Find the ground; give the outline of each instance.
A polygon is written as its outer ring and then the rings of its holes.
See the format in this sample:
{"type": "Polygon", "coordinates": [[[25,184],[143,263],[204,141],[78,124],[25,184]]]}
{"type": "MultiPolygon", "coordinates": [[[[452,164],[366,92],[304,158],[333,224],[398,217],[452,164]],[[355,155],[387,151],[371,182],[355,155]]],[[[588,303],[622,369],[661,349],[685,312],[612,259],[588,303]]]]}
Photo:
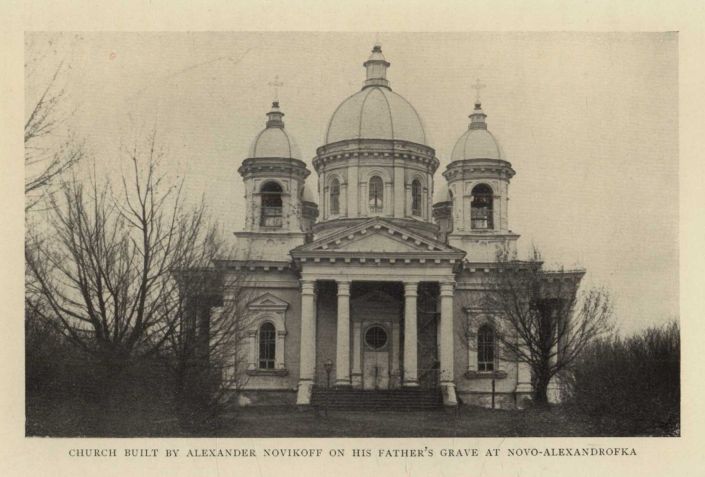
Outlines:
{"type": "Polygon", "coordinates": [[[517,410],[494,410],[468,406],[452,411],[443,410],[407,412],[381,411],[370,412],[352,411],[301,411],[294,407],[259,407],[241,408],[222,416],[217,422],[218,427],[187,431],[180,428],[176,419],[157,408],[137,408],[133,405],[131,409],[109,415],[93,412],[84,406],[60,406],[45,401],[43,406],[28,408],[26,432],[28,436],[111,436],[115,437],[162,436],[184,437],[189,436],[254,437],[502,437],[611,435],[607,429],[597,429],[584,419],[577,418],[564,408],[517,410]]]}

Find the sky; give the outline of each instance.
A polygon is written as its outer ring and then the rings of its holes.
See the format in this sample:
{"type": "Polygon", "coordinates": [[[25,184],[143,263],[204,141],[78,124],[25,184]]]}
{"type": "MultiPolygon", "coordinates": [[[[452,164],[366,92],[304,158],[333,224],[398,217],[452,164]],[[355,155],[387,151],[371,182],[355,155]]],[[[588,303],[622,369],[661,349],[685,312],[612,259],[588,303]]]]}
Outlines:
{"type": "MultiPolygon", "coordinates": [[[[429,141],[442,165],[435,174],[437,185],[456,141],[466,129],[476,93],[471,86],[478,78],[486,85],[481,94],[489,130],[498,138],[516,173],[510,185],[509,229],[521,235],[520,252],[537,245],[549,265],[586,268],[585,286],[604,286],[612,293],[619,328],[626,333],[678,317],[678,35],[667,33],[216,33],[31,33],[26,35],[26,102],[31,105],[60,61],[67,130],[82,140],[99,168],[110,176],[126,167],[124,150],[154,130],[164,153],[163,166],[186,181],[186,192],[193,201],[204,196],[211,212],[227,234],[244,226],[244,188],[237,169],[247,154],[251,141],[263,127],[275,92],[270,84],[277,77],[283,84],[278,93],[287,131],[295,138],[309,167],[335,108],[363,85],[365,60],[377,39],[391,65],[388,74],[392,89],[410,101],[422,118],[429,141]]],[[[316,189],[314,171],[308,181],[316,189]]]]}

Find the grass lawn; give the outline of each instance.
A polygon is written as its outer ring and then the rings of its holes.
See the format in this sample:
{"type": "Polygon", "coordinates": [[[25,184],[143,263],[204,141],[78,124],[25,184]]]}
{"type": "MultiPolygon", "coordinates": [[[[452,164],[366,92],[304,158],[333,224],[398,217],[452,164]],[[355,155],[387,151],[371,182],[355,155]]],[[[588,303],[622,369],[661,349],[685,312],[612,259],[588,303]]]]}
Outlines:
{"type": "Polygon", "coordinates": [[[329,411],[328,413],[281,408],[267,410],[252,408],[242,410],[231,416],[226,416],[223,428],[216,433],[222,436],[245,437],[464,437],[521,436],[583,436],[592,434],[586,424],[570,418],[560,409],[515,411],[495,410],[473,407],[463,407],[455,411],[440,410],[405,412],[383,411],[368,412],[360,411],[329,411]]]}
{"type": "Polygon", "coordinates": [[[443,410],[405,412],[383,411],[331,411],[299,410],[293,406],[240,408],[222,416],[218,421],[216,429],[204,429],[193,432],[183,430],[173,416],[164,411],[164,406],[139,407],[133,403],[130,408],[106,413],[104,408],[92,408],[83,404],[50,402],[44,401],[41,406],[28,406],[26,432],[28,436],[85,437],[185,437],[189,436],[250,437],[480,437],[580,436],[608,435],[608,431],[597,430],[584,419],[578,419],[562,408],[515,410],[493,410],[468,406],[449,411],[443,410]]]}

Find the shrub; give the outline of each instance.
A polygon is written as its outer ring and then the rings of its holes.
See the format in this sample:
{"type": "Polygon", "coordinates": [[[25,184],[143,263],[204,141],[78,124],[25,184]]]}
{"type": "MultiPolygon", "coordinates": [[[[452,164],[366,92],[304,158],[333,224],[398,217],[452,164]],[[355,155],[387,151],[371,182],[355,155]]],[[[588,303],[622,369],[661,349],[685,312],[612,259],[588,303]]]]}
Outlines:
{"type": "Polygon", "coordinates": [[[680,331],[678,322],[672,322],[664,326],[649,328],[638,334],[626,338],[614,337],[598,340],[585,351],[564,381],[568,397],[567,404],[580,413],[585,415],[603,432],[619,435],[677,435],[680,421],[680,331]]]}

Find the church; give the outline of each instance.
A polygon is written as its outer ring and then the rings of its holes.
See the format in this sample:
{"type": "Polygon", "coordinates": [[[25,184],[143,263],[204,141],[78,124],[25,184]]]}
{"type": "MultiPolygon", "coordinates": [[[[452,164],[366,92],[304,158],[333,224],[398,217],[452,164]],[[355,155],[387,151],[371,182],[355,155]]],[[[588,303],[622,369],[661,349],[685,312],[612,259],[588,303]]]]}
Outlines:
{"type": "MultiPolygon", "coordinates": [[[[241,405],[294,404],[304,407],[323,403],[378,406],[456,406],[460,403],[508,408],[517,407],[531,394],[530,366],[502,354],[488,316],[493,312],[480,306],[484,286],[496,271],[497,252],[501,249],[515,250],[519,235],[510,230],[508,212],[509,186],[515,172],[489,127],[479,96],[465,126],[458,123],[459,136],[449,158],[438,158],[425,132],[421,118],[410,102],[392,89],[387,73],[390,64],[377,44],[363,65],[367,74],[361,89],[345,99],[331,115],[323,141],[309,165],[285,126],[284,113],[277,99],[267,114],[266,126],[254,139],[238,170],[244,183],[245,224],[238,232],[236,255],[215,262],[216,267],[223,275],[248,273],[247,328],[244,334],[244,358],[239,372],[246,376],[236,393],[241,405]],[[443,185],[434,191],[434,176],[437,172],[443,176],[443,185]],[[312,169],[318,175],[318,188],[310,187],[312,169]]],[[[227,286],[222,299],[229,300],[227,286]]]]}

